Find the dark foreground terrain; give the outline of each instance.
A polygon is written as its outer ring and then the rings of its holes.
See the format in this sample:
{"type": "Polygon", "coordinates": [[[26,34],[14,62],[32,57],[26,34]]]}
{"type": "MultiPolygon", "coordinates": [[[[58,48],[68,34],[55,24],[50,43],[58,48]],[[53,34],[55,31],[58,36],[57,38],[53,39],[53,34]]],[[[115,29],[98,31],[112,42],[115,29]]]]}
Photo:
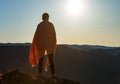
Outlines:
{"type": "MultiPolygon", "coordinates": [[[[80,83],[81,84],[120,84],[120,47],[111,47],[99,46],[81,45],[58,45],[56,51],[55,59],[56,71],[58,78],[66,78],[64,79],[79,81],[80,83]]],[[[31,64],[30,66],[28,56],[29,54],[30,44],[14,44],[8,43],[10,44],[0,44],[0,73],[5,73],[14,68],[16,68],[25,73],[32,75],[37,75],[37,67],[31,67],[31,64]]]]}
{"type": "Polygon", "coordinates": [[[3,75],[1,81],[0,79],[0,84],[81,84],[78,82],[76,82],[72,80],[63,79],[56,77],[51,77],[37,76],[33,76],[28,74],[22,73],[24,72],[19,72],[19,70],[17,69],[13,69],[15,70],[11,70],[11,71],[6,73],[3,75]]]}

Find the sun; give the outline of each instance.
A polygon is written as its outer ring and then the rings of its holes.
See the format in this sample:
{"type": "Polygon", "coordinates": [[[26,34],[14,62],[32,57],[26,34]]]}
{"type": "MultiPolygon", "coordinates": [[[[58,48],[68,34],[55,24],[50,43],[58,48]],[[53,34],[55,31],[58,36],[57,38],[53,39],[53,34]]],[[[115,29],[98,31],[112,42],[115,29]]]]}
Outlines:
{"type": "Polygon", "coordinates": [[[70,15],[75,16],[81,15],[84,14],[85,10],[86,7],[84,2],[79,0],[68,0],[68,1],[66,5],[66,10],[70,15]]]}

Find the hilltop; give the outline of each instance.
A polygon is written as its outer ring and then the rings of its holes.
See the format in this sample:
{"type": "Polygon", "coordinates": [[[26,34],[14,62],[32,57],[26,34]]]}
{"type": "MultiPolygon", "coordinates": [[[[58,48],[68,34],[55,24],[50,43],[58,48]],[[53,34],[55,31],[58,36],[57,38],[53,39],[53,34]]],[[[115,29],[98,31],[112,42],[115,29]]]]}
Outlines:
{"type": "Polygon", "coordinates": [[[57,77],[48,77],[40,76],[42,77],[37,76],[33,76],[26,73],[21,72],[17,69],[13,69],[15,70],[12,70],[4,74],[1,81],[0,80],[1,83],[0,84],[81,84],[78,82],[76,82],[72,80],[69,80],[57,77]]]}

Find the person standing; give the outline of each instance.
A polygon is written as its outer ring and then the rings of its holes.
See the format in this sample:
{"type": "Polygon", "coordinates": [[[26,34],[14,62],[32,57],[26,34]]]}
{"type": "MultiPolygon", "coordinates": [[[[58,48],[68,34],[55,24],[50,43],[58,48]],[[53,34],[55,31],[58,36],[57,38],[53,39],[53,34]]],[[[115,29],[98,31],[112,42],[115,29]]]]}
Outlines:
{"type": "Polygon", "coordinates": [[[30,48],[29,57],[30,64],[33,66],[37,66],[36,65],[38,66],[38,71],[41,76],[42,72],[43,66],[43,61],[45,56],[48,56],[48,58],[45,63],[46,63],[45,66],[45,70],[47,71],[49,64],[50,66],[50,68],[52,75],[55,75],[55,71],[54,58],[53,60],[55,53],[57,40],[56,42],[56,34],[55,29],[53,23],[52,24],[49,20],[49,14],[47,13],[43,13],[42,18],[43,21],[38,24],[36,31],[33,38],[32,44],[30,48]]]}

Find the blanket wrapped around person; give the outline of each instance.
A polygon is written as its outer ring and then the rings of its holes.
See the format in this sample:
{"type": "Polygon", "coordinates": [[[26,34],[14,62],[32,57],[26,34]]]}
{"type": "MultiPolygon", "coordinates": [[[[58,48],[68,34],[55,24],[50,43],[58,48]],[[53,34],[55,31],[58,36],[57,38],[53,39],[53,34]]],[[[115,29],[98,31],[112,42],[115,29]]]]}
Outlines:
{"type": "MultiPolygon", "coordinates": [[[[32,43],[30,48],[29,57],[30,65],[31,63],[32,67],[37,66],[40,58],[43,58],[41,57],[46,56],[50,54],[54,54],[55,53],[56,45],[56,35],[54,27],[52,23],[48,21],[44,21],[40,23],[39,23],[37,27],[36,31],[34,35],[32,43]],[[44,55],[43,55],[40,53],[44,50],[45,50],[44,55]]],[[[50,63],[48,59],[46,60],[45,69],[48,69],[49,63],[50,63]]]]}

